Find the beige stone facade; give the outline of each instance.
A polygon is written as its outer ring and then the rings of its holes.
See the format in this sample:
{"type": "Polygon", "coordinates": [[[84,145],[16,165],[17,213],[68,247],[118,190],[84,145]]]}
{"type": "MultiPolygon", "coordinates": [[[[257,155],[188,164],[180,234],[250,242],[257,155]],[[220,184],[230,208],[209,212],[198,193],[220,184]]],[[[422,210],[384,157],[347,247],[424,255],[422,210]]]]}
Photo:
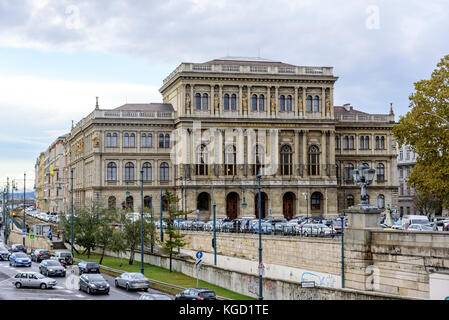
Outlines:
{"type": "Polygon", "coordinates": [[[358,203],[360,190],[342,179],[344,164],[351,162],[355,167],[364,161],[375,169],[380,162],[384,167],[383,176],[369,188],[370,203],[374,205],[380,195],[384,204],[397,203],[396,152],[390,130],[394,122],[394,114],[371,115],[345,107],[334,107],[334,84],[337,80],[331,67],[303,67],[257,58],[223,58],[199,64],[184,62],[165,79],[161,88],[163,103],[129,104],[113,109],[100,109],[98,105],[92,113],[78,123],[67,138],[69,160],[68,166],[74,169],[74,196],[76,206],[130,206],[136,212],[141,207],[140,170],[144,168],[144,206],[149,206],[150,195],[155,212],[160,213],[161,190],[173,190],[182,200],[179,204],[180,208],[199,211],[201,219],[212,218],[212,202],[216,203],[217,217],[255,216],[257,211],[257,172],[261,168],[261,215],[277,217],[314,216],[332,217],[341,214],[345,203],[344,196],[351,194],[358,203]],[[370,136],[369,148],[359,146],[359,136],[370,136]],[[353,148],[341,146],[346,136],[354,136],[353,148]],[[380,149],[380,137],[384,143],[380,149]],[[151,146],[148,136],[152,134],[151,146]],[[379,149],[375,144],[378,137],[379,149]]]}

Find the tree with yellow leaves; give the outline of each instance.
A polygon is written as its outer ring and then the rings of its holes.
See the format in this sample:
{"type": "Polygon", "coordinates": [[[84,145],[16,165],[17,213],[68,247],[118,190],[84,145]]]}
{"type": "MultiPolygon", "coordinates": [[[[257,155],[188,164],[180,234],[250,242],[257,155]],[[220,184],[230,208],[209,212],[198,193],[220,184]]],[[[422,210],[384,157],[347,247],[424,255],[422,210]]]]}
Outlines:
{"type": "Polygon", "coordinates": [[[400,146],[409,145],[411,150],[417,154],[416,164],[412,170],[408,180],[409,185],[417,189],[420,194],[435,196],[441,201],[444,207],[449,207],[449,54],[438,63],[429,80],[422,80],[414,83],[415,91],[409,96],[411,110],[404,116],[400,117],[399,123],[393,127],[393,134],[400,146]]]}

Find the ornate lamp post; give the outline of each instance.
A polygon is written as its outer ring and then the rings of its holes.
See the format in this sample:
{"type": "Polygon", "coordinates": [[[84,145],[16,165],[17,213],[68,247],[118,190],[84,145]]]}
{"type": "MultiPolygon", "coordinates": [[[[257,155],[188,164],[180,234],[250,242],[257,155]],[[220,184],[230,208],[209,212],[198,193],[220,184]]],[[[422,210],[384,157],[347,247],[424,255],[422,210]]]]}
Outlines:
{"type": "Polygon", "coordinates": [[[445,124],[449,125],[449,121],[440,116],[439,115],[428,112],[424,112],[423,114],[428,115],[430,115],[438,118],[444,122],[445,124]]]}
{"type": "Polygon", "coordinates": [[[361,187],[361,201],[360,206],[367,206],[369,205],[368,200],[368,198],[366,194],[366,187],[372,183],[375,174],[375,170],[370,168],[368,165],[364,164],[360,164],[356,170],[352,170],[352,174],[354,182],[360,187],[361,187]]]}

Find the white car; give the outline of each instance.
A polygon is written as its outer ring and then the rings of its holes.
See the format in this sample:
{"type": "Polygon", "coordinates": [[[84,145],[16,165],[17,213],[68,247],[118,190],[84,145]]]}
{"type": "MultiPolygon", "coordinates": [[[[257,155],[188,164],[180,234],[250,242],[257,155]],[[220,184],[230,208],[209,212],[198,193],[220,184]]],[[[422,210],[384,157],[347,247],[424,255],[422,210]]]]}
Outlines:
{"type": "Polygon", "coordinates": [[[51,288],[55,286],[57,282],[53,279],[46,277],[39,273],[35,272],[21,272],[16,274],[12,281],[16,288],[28,287],[32,287],[44,289],[51,288]]]}
{"type": "Polygon", "coordinates": [[[433,227],[429,225],[421,224],[413,224],[409,226],[407,230],[410,231],[433,231],[433,227]]]}
{"type": "Polygon", "coordinates": [[[336,232],[331,228],[325,225],[325,224],[316,223],[312,223],[310,224],[304,224],[297,227],[298,232],[299,232],[304,236],[328,236],[335,235],[336,232]]]}

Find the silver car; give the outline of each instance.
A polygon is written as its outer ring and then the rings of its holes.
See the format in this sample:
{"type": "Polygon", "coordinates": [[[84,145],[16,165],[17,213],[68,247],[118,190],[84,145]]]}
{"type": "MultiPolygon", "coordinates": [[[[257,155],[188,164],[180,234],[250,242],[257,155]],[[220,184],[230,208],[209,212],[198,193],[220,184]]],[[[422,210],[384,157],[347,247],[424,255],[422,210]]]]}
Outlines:
{"type": "Polygon", "coordinates": [[[135,272],[137,273],[124,273],[121,275],[115,278],[115,286],[118,287],[122,287],[126,289],[128,291],[134,289],[138,290],[139,289],[143,289],[144,291],[148,291],[149,286],[150,286],[148,278],[146,278],[143,274],[135,272]]]}
{"type": "Polygon", "coordinates": [[[304,224],[300,226],[299,227],[300,231],[303,236],[330,236],[335,235],[335,231],[324,224],[314,223],[310,224],[304,224]]]}
{"type": "Polygon", "coordinates": [[[12,279],[12,283],[14,284],[16,288],[29,287],[39,288],[43,289],[52,288],[58,283],[55,280],[44,276],[36,272],[20,272],[12,279]]]}

